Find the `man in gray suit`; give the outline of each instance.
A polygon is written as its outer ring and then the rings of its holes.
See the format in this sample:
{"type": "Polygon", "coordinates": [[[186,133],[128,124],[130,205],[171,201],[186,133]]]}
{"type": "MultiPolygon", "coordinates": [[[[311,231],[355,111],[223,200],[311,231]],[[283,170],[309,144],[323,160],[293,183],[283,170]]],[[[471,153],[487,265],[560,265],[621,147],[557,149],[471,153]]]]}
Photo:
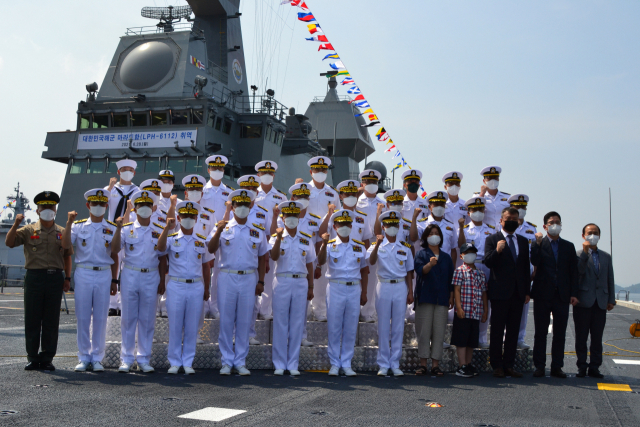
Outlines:
{"type": "Polygon", "coordinates": [[[579,372],[576,376],[581,378],[587,376],[587,368],[589,377],[598,378],[604,377],[599,371],[599,367],[602,363],[602,338],[606,320],[606,312],[612,310],[615,304],[615,294],[613,266],[610,254],[596,247],[600,237],[600,228],[595,224],[587,224],[583,229],[582,236],[584,240],[582,250],[577,251],[579,279],[578,294],[579,304],[573,308],[573,314],[576,336],[575,347],[579,372]],[[587,340],[591,333],[590,358],[590,363],[587,363],[587,340]]]}

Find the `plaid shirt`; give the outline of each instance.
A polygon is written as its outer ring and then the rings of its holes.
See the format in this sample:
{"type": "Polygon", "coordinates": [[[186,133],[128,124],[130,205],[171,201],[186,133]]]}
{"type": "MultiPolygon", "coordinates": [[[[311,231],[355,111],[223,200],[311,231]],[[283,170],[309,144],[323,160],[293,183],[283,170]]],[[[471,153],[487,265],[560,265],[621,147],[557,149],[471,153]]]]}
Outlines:
{"type": "Polygon", "coordinates": [[[485,274],[481,271],[477,269],[471,269],[465,263],[454,271],[452,283],[455,286],[460,286],[461,306],[465,313],[465,318],[481,320],[483,309],[482,292],[486,292],[487,288],[485,274]]]}

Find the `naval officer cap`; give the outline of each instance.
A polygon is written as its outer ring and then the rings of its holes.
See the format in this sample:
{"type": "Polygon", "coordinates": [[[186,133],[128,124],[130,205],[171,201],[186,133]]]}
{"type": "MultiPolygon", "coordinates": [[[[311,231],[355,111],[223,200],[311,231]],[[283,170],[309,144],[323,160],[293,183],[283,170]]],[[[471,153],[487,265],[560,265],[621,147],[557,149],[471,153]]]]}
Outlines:
{"type": "Polygon", "coordinates": [[[149,179],[144,181],[139,185],[139,189],[147,191],[161,192],[161,186],[162,182],[158,179],[149,179]]]}
{"type": "Polygon", "coordinates": [[[256,195],[254,191],[250,191],[246,189],[238,189],[230,193],[228,197],[228,201],[232,202],[245,203],[250,203],[255,199],[256,195]]]}
{"type": "Polygon", "coordinates": [[[303,204],[297,201],[286,201],[281,203],[278,206],[282,214],[299,214],[303,208],[303,204]]]}
{"type": "Polygon", "coordinates": [[[174,182],[175,182],[175,177],[174,173],[170,170],[162,170],[159,172],[158,179],[162,180],[163,179],[168,179],[174,182]]]}
{"type": "Polygon", "coordinates": [[[398,212],[392,211],[386,211],[382,213],[381,214],[379,218],[380,222],[384,225],[395,225],[399,224],[401,216],[398,212]]]}
{"type": "Polygon", "coordinates": [[[312,193],[311,192],[308,187],[307,183],[301,182],[303,183],[299,183],[292,185],[289,189],[289,193],[293,196],[308,196],[312,193]]]}
{"type": "Polygon", "coordinates": [[[357,194],[359,189],[359,182],[355,180],[347,180],[340,182],[336,188],[339,192],[344,193],[353,193],[357,194]]]}
{"type": "Polygon", "coordinates": [[[323,156],[316,156],[312,158],[311,158],[307,163],[310,168],[319,169],[328,169],[331,164],[331,160],[327,157],[323,156]]]}
{"type": "Polygon", "coordinates": [[[443,183],[452,182],[459,182],[463,179],[463,174],[457,171],[453,171],[449,172],[443,176],[442,181],[443,183]]]}
{"type": "Polygon", "coordinates": [[[205,178],[199,175],[195,174],[191,174],[184,177],[182,181],[182,184],[187,190],[192,189],[202,189],[206,183],[205,178]]]}
{"type": "Polygon", "coordinates": [[[117,164],[118,171],[119,170],[124,167],[130,167],[134,169],[138,168],[137,167],[137,162],[133,160],[129,159],[123,159],[115,163],[117,164]]]}
{"type": "Polygon", "coordinates": [[[384,193],[383,198],[389,203],[401,201],[404,201],[404,199],[406,195],[406,191],[402,189],[393,189],[384,193]]]}
{"type": "Polygon", "coordinates": [[[213,156],[209,156],[206,160],[208,167],[225,167],[228,162],[228,158],[222,155],[211,155],[213,156]]]}
{"type": "Polygon", "coordinates": [[[485,198],[483,197],[472,197],[466,201],[464,205],[467,209],[474,208],[478,208],[485,207],[485,198]]]}
{"type": "Polygon", "coordinates": [[[260,178],[256,175],[245,175],[239,178],[238,178],[237,182],[241,189],[242,188],[257,189],[260,185],[260,178]]]}
{"type": "Polygon", "coordinates": [[[333,214],[332,215],[330,219],[334,223],[341,224],[339,223],[348,224],[346,223],[351,224],[353,221],[353,212],[345,209],[341,209],[333,214]]]}
{"type": "Polygon", "coordinates": [[[147,203],[156,204],[158,200],[158,196],[153,193],[153,192],[145,190],[138,190],[130,197],[134,205],[141,203],[147,203]]]}
{"type": "Polygon", "coordinates": [[[427,196],[427,200],[429,203],[436,202],[446,202],[448,199],[448,193],[443,191],[434,191],[427,196]]]}
{"type": "Polygon", "coordinates": [[[277,171],[278,167],[277,163],[274,162],[269,160],[265,160],[260,162],[255,165],[255,170],[258,172],[265,172],[274,173],[277,171]]]}
{"type": "Polygon", "coordinates": [[[516,194],[509,197],[508,202],[511,206],[527,206],[528,204],[529,198],[527,195],[523,194],[516,194]]]}
{"type": "Polygon", "coordinates": [[[35,205],[55,205],[60,202],[60,198],[57,193],[49,191],[43,191],[35,196],[34,201],[35,205]]]}
{"type": "Polygon", "coordinates": [[[497,166],[489,166],[482,169],[481,174],[482,176],[487,177],[497,177],[499,176],[501,172],[501,168],[497,166]]]}
{"type": "Polygon", "coordinates": [[[474,245],[473,243],[464,243],[460,248],[461,254],[467,253],[469,252],[473,252],[477,253],[479,251],[478,250],[474,245]]]}
{"type": "Polygon", "coordinates": [[[422,176],[422,171],[412,169],[405,171],[402,175],[403,182],[404,181],[411,179],[416,179],[421,180],[422,176]]]}
{"type": "Polygon", "coordinates": [[[100,188],[96,188],[88,191],[84,193],[85,199],[90,202],[98,202],[105,203],[109,202],[110,194],[105,191],[105,190],[100,188]]]}
{"type": "Polygon", "coordinates": [[[201,207],[198,203],[190,201],[180,201],[176,206],[176,212],[181,215],[198,215],[201,209],[201,207]]]}
{"type": "Polygon", "coordinates": [[[380,172],[376,170],[370,169],[366,169],[368,170],[365,170],[359,174],[359,178],[361,181],[365,179],[375,180],[378,181],[380,180],[382,176],[380,172]]]}

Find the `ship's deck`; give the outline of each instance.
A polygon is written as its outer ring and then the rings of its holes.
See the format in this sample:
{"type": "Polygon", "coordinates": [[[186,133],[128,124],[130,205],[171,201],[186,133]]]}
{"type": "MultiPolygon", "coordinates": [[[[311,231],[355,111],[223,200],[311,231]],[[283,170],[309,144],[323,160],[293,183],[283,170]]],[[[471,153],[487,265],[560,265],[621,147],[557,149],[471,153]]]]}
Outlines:
{"type": "MultiPolygon", "coordinates": [[[[640,365],[618,363],[613,360],[640,362],[640,357],[621,357],[626,353],[605,345],[605,351],[619,353],[605,358],[602,370],[606,379],[576,378],[575,355],[565,355],[565,371],[572,376],[565,380],[553,378],[533,378],[529,372],[523,379],[495,379],[489,373],[468,380],[448,373],[444,378],[418,377],[410,374],[400,378],[375,376],[375,372],[362,372],[355,378],[330,378],[325,373],[305,372],[299,377],[275,377],[271,370],[254,370],[250,377],[219,377],[217,370],[200,370],[193,376],[168,376],[164,368],[153,374],[119,374],[112,368],[103,373],[75,373],[76,332],[74,315],[62,313],[56,372],[24,372],[25,359],[19,356],[24,354],[22,293],[5,288],[5,293],[0,295],[0,399],[0,418],[5,425],[90,425],[95,426],[138,425],[212,425],[205,417],[225,416],[222,409],[244,411],[223,420],[219,424],[246,425],[346,425],[557,426],[638,426],[640,420],[640,365]],[[599,390],[598,383],[628,385],[632,391],[599,390]],[[432,401],[442,404],[440,408],[426,407],[426,403],[432,401]],[[196,412],[200,420],[179,417],[196,412]]],[[[640,316],[639,311],[619,306],[608,315],[605,340],[629,337],[629,324],[640,316]]],[[[640,339],[609,342],[621,348],[640,352],[640,339]]],[[[566,349],[573,352],[574,330],[570,320],[566,349]]],[[[527,340],[531,345],[533,335],[533,316],[531,312],[527,340]]],[[[66,299],[73,310],[73,294],[66,299]]]]}

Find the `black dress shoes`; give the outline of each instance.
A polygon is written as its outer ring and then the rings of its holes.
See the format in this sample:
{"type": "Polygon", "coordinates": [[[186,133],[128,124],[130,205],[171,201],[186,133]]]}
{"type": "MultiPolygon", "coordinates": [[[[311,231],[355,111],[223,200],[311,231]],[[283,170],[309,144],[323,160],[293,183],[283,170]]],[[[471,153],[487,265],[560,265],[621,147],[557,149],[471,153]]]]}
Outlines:
{"type": "Polygon", "coordinates": [[[117,309],[109,309],[108,314],[108,316],[118,316],[117,309]]]}
{"type": "Polygon", "coordinates": [[[585,368],[579,368],[578,372],[575,377],[582,378],[586,377],[587,373],[587,369],[585,368]]]}
{"type": "Polygon", "coordinates": [[[24,370],[29,371],[35,370],[39,370],[40,368],[40,363],[36,362],[29,362],[26,366],[25,364],[24,370]]]}
{"type": "Polygon", "coordinates": [[[545,369],[543,368],[536,368],[536,369],[533,374],[533,376],[538,378],[543,377],[545,377],[545,369]]]}
{"type": "Polygon", "coordinates": [[[47,371],[51,371],[51,372],[55,371],[55,369],[54,365],[50,362],[42,362],[40,365],[40,369],[47,371]]]}
{"type": "Polygon", "coordinates": [[[511,368],[504,369],[506,376],[509,376],[513,378],[522,378],[523,376],[523,374],[511,368]]]}
{"type": "Polygon", "coordinates": [[[588,376],[592,378],[604,378],[604,375],[600,373],[599,369],[597,368],[590,368],[588,372],[588,376]]]}
{"type": "Polygon", "coordinates": [[[567,377],[566,373],[563,372],[561,368],[552,368],[550,372],[550,374],[552,377],[561,378],[567,378],[567,377]]]}

